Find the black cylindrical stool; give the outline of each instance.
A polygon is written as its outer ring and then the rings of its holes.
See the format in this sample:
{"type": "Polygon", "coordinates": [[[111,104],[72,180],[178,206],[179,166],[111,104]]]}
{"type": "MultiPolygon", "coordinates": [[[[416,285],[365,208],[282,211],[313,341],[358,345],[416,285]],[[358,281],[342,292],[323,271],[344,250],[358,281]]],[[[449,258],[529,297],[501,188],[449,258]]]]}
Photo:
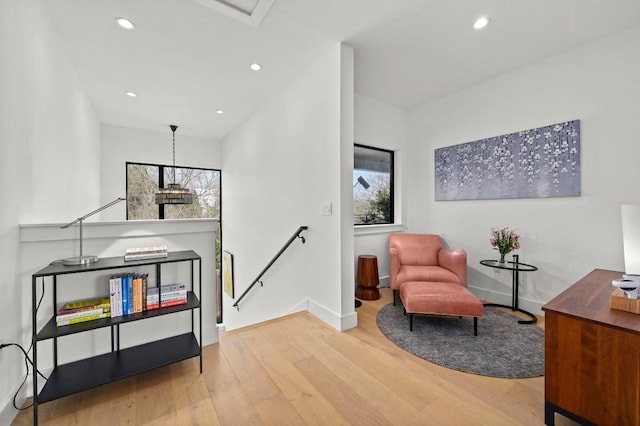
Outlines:
{"type": "Polygon", "coordinates": [[[356,295],[358,299],[367,300],[376,300],[380,298],[380,294],[377,287],[379,283],[379,277],[377,261],[377,257],[374,255],[360,255],[358,258],[357,285],[356,295]]]}

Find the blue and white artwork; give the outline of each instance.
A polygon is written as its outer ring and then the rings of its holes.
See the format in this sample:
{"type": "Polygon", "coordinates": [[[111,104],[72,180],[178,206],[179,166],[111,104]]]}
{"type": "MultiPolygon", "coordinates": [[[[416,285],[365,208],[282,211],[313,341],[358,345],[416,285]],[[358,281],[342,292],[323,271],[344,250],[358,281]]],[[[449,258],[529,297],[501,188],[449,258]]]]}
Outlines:
{"type": "Polygon", "coordinates": [[[580,119],[543,127],[456,145],[435,150],[435,197],[436,201],[449,200],[560,197],[579,196],[581,191],[580,180],[580,119]]]}

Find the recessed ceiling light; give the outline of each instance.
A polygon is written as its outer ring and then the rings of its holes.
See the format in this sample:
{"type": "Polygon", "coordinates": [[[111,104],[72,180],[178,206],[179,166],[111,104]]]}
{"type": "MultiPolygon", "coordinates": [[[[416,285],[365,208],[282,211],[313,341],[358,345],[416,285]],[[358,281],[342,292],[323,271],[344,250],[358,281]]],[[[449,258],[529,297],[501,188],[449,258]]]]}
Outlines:
{"type": "Polygon", "coordinates": [[[487,26],[489,22],[489,18],[487,17],[480,17],[474,22],[473,27],[475,29],[481,29],[487,26]]]}
{"type": "Polygon", "coordinates": [[[130,91],[128,91],[124,93],[126,94],[126,95],[130,97],[137,97],[137,93],[130,91]]]}
{"type": "Polygon", "coordinates": [[[123,28],[129,30],[134,30],[135,28],[135,24],[131,21],[125,18],[119,17],[118,17],[114,20],[123,28]]]}
{"type": "Polygon", "coordinates": [[[224,114],[224,110],[219,109],[215,111],[216,113],[220,115],[224,114]]]}
{"type": "Polygon", "coordinates": [[[257,71],[261,69],[263,67],[260,64],[256,63],[252,63],[250,66],[251,69],[255,71],[257,71]]]}

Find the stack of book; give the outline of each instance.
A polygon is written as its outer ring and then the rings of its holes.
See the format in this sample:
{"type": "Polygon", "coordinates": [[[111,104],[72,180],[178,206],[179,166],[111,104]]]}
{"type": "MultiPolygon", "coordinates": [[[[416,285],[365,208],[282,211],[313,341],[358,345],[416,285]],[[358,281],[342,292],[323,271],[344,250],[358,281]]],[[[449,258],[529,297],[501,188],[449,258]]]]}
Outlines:
{"type": "Polygon", "coordinates": [[[56,313],[56,325],[59,327],[89,321],[110,317],[111,315],[111,306],[110,297],[99,297],[99,298],[80,300],[64,304],[56,313]]]}
{"type": "Polygon", "coordinates": [[[128,261],[145,259],[154,258],[160,258],[168,256],[168,251],[167,246],[161,246],[149,247],[133,248],[129,248],[125,250],[124,260],[128,261]]]}
{"type": "MultiPolygon", "coordinates": [[[[158,288],[154,287],[148,288],[147,278],[148,274],[125,273],[112,276],[109,281],[110,286],[111,316],[114,317],[133,314],[159,308],[158,293],[158,288]]],[[[162,305],[164,307],[172,306],[187,303],[187,287],[183,284],[169,284],[161,287],[162,305]]]]}
{"type": "MultiPolygon", "coordinates": [[[[161,286],[161,301],[163,307],[173,306],[187,303],[187,287],[183,284],[173,284],[169,285],[161,286]]],[[[147,290],[147,299],[146,301],[148,310],[159,308],[158,293],[158,287],[154,287],[147,290]]]]}

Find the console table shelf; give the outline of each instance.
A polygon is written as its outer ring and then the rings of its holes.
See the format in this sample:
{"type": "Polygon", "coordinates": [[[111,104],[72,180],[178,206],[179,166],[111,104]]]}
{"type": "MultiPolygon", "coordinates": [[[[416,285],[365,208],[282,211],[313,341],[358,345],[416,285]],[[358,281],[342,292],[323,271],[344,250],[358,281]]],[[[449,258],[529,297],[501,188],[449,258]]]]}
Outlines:
{"type": "Polygon", "coordinates": [[[191,358],[200,357],[200,373],[202,373],[202,312],[200,300],[202,292],[202,268],[200,256],[193,251],[168,252],[168,257],[130,261],[125,261],[123,256],[103,258],[94,264],[67,266],[58,263],[50,265],[32,275],[32,309],[33,373],[33,423],[38,425],[38,404],[47,402],[137,374],[191,358]],[[65,326],[57,327],[55,317],[59,276],[91,272],[150,266],[154,266],[156,286],[161,286],[162,264],[189,262],[191,267],[190,280],[190,288],[187,293],[187,303],[111,318],[107,318],[65,326]],[[191,330],[186,333],[126,348],[120,348],[120,327],[133,322],[179,313],[181,312],[191,313],[191,330]],[[78,333],[89,332],[104,328],[111,328],[111,351],[106,353],[67,363],[58,363],[58,338],[78,333]],[[36,284],[38,279],[51,282],[52,288],[52,304],[54,314],[38,332],[37,324],[37,288],[36,284]],[[38,341],[53,340],[53,369],[43,388],[38,393],[38,341]]]}
{"type": "Polygon", "coordinates": [[[194,357],[199,356],[200,352],[200,347],[193,333],[188,333],[161,340],[88,358],[59,366],[52,372],[38,397],[39,403],[47,402],[104,384],[194,357]]]}

